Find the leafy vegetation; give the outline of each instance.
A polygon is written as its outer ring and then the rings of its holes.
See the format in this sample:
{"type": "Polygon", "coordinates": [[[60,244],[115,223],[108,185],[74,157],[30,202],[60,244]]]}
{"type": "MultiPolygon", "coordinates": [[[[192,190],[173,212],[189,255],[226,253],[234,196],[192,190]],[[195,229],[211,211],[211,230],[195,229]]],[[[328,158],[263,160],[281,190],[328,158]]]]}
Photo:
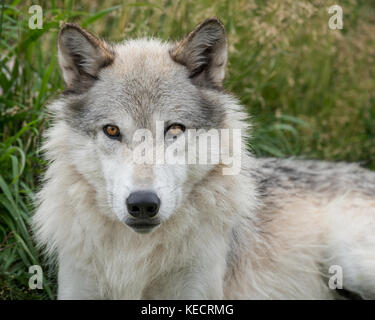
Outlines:
{"type": "Polygon", "coordinates": [[[62,22],[76,22],[105,38],[114,41],[140,36],[155,36],[165,39],[178,40],[204,18],[217,15],[226,25],[230,44],[230,59],[225,89],[234,93],[248,110],[254,124],[251,148],[257,155],[282,157],[295,156],[333,160],[360,161],[370,168],[375,169],[375,8],[374,2],[362,0],[331,1],[309,0],[285,0],[265,1],[261,0],[183,1],[162,0],[131,1],[110,0],[106,1],[70,0],[38,1],[43,10],[43,29],[28,28],[29,8],[35,1],[1,1],[0,32],[0,262],[0,299],[40,299],[53,298],[55,293],[55,272],[45,273],[44,290],[28,290],[29,266],[35,264],[45,264],[32,239],[28,220],[33,210],[32,201],[45,165],[38,150],[43,132],[49,122],[44,106],[61,92],[63,85],[58,68],[56,41],[58,29],[62,22]],[[344,12],[344,30],[330,30],[328,26],[328,6],[340,3],[344,12]]]}

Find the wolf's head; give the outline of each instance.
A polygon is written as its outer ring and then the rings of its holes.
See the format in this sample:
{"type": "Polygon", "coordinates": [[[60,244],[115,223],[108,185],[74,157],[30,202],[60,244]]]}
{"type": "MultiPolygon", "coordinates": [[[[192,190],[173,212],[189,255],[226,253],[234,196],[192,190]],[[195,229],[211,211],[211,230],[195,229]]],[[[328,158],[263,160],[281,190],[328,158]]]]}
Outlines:
{"type": "MultiPolygon", "coordinates": [[[[138,152],[141,159],[145,154],[165,156],[169,147],[174,155],[180,156],[200,133],[188,135],[190,129],[219,129],[233,127],[228,116],[228,106],[237,104],[222,88],[227,60],[227,42],[224,26],[216,18],[206,20],[197,26],[185,39],[178,43],[166,43],[152,39],[130,40],[120,44],[110,45],[74,24],[64,24],[59,34],[59,63],[68,89],[51,108],[56,116],[60,134],[64,136],[66,145],[64,156],[76,170],[95,189],[96,199],[104,214],[117,218],[139,232],[148,232],[171,216],[183,202],[188,200],[191,189],[221,164],[174,163],[151,161],[136,161],[133,154],[138,152]]],[[[192,158],[196,158],[194,151],[192,158]]]]}

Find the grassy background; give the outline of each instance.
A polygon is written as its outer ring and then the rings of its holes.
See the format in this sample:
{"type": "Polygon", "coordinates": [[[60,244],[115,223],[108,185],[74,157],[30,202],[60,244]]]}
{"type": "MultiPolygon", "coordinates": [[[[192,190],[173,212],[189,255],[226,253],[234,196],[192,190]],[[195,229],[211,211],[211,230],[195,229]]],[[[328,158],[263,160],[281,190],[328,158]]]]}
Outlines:
{"type": "Polygon", "coordinates": [[[304,0],[173,1],[169,0],[132,2],[116,0],[96,1],[83,0],[51,1],[6,1],[2,1],[0,24],[0,262],[0,299],[34,299],[53,298],[55,290],[54,271],[45,272],[44,290],[28,290],[28,266],[43,262],[32,241],[29,230],[29,217],[33,209],[30,201],[38,187],[38,179],[46,166],[37,150],[43,130],[49,125],[44,106],[61,92],[63,85],[57,64],[56,37],[60,23],[69,21],[78,23],[108,40],[117,41],[137,36],[152,35],[166,39],[178,39],[191,30],[193,26],[207,17],[217,16],[226,24],[230,45],[230,58],[226,88],[238,96],[252,115],[255,126],[251,147],[257,155],[284,157],[297,155],[312,158],[335,160],[360,161],[370,168],[375,168],[375,2],[363,0],[330,1],[304,0]],[[328,6],[339,3],[344,9],[344,29],[333,31],[328,28],[328,6]],[[29,5],[38,3],[43,7],[44,23],[42,30],[28,29],[29,5]]]}

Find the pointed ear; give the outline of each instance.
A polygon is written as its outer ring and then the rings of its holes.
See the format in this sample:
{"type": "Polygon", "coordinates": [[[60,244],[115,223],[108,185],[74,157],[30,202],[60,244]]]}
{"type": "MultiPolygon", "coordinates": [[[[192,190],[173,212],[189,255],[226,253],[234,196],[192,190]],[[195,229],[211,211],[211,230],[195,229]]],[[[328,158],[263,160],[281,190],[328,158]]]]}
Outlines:
{"type": "Polygon", "coordinates": [[[171,50],[170,54],[175,61],[184,65],[187,67],[190,73],[190,77],[199,85],[209,85],[217,87],[221,87],[225,74],[225,69],[227,61],[227,52],[228,48],[227,39],[224,26],[217,18],[208,18],[200,24],[183,40],[174,48],[171,50]]]}
{"type": "Polygon", "coordinates": [[[100,69],[112,63],[114,56],[107,44],[75,24],[68,23],[63,25],[59,32],[58,43],[58,48],[59,64],[63,74],[63,77],[69,89],[76,91],[82,91],[89,88],[96,79],[100,69]]]}

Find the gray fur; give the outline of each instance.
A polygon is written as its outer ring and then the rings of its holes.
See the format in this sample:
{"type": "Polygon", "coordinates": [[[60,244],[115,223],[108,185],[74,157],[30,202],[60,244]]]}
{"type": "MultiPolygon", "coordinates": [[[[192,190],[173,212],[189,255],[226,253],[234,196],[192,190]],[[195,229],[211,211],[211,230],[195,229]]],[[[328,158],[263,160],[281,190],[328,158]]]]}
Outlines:
{"type": "Polygon", "coordinates": [[[183,122],[187,128],[198,128],[202,129],[221,128],[225,117],[225,106],[217,102],[217,97],[213,100],[210,95],[205,94],[207,90],[216,91],[212,89],[203,88],[190,80],[187,72],[183,67],[176,69],[180,72],[173,71],[164,74],[154,73],[150,65],[141,61],[133,67],[138,69],[136,73],[131,72],[118,79],[112,79],[109,71],[102,70],[97,79],[86,92],[79,94],[69,92],[62,98],[67,106],[62,112],[62,118],[73,127],[81,130],[86,133],[93,133],[106,122],[115,124],[119,114],[131,117],[136,123],[136,127],[140,128],[153,129],[154,121],[149,121],[148,115],[155,114],[161,115],[157,120],[168,122],[183,122]],[[141,80],[138,75],[142,74],[141,80]]]}
{"type": "Polygon", "coordinates": [[[211,18],[205,20],[194,29],[187,37],[171,50],[171,57],[177,62],[187,67],[191,79],[197,84],[201,86],[215,87],[220,88],[224,77],[224,72],[227,61],[227,49],[228,45],[224,27],[222,23],[216,18],[211,18]]]}
{"type": "Polygon", "coordinates": [[[259,161],[258,181],[260,189],[266,198],[271,193],[284,192],[287,190],[298,193],[299,191],[308,192],[314,192],[329,195],[333,197],[340,193],[351,192],[357,192],[370,197],[375,197],[375,173],[369,171],[361,167],[357,164],[351,164],[340,162],[329,162],[312,160],[260,158],[259,161]]]}
{"type": "Polygon", "coordinates": [[[59,34],[58,49],[60,66],[63,72],[63,76],[68,88],[68,91],[78,93],[86,91],[93,83],[97,78],[99,71],[113,62],[113,53],[106,43],[101,41],[93,35],[85,30],[74,24],[65,24],[60,30],[59,34]]]}

